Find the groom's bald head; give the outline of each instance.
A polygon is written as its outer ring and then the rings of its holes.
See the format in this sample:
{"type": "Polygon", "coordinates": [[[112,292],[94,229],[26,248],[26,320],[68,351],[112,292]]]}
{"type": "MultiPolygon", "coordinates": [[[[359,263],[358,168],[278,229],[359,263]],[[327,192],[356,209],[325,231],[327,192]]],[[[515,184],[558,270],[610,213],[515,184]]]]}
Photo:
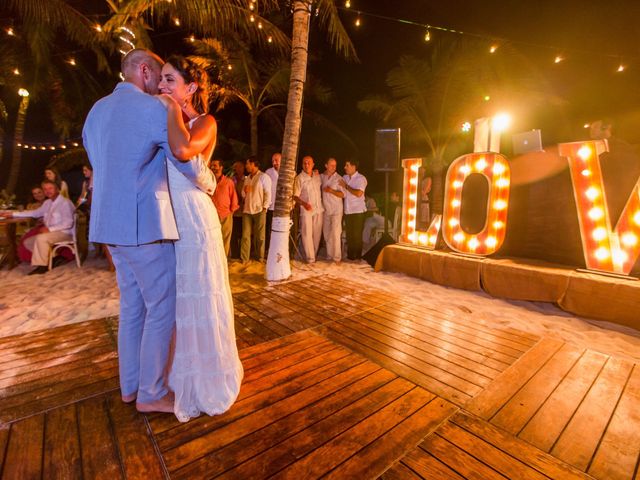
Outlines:
{"type": "Polygon", "coordinates": [[[125,81],[133,83],[147,93],[153,94],[157,94],[157,87],[160,80],[160,74],[164,62],[157,54],[145,49],[133,49],[124,56],[121,62],[121,70],[124,76],[125,81]]]}

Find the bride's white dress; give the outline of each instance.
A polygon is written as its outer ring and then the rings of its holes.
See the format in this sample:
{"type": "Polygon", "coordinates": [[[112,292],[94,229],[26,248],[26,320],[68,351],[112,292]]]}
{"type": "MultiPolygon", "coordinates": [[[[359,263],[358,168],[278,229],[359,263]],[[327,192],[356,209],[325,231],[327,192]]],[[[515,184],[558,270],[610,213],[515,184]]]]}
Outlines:
{"type": "MultiPolygon", "coordinates": [[[[175,354],[169,376],[169,386],[175,393],[175,415],[182,423],[203,413],[210,415],[220,414],[228,410],[237,398],[243,376],[243,368],[237,351],[234,324],[233,303],[228,278],[228,270],[218,215],[211,198],[196,187],[169,162],[167,162],[170,191],[180,239],[175,242],[177,299],[176,304],[176,333],[175,354]]],[[[204,162],[204,157],[193,160],[204,162]]]]}

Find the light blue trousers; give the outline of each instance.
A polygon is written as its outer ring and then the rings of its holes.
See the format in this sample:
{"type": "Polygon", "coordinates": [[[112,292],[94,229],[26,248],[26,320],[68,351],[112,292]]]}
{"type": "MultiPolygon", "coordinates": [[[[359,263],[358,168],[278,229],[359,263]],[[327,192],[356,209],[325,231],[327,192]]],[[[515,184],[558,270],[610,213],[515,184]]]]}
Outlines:
{"type": "Polygon", "coordinates": [[[175,324],[176,296],[176,269],[174,243],[168,242],[133,246],[109,246],[116,269],[117,280],[120,292],[120,315],[118,337],[119,365],[121,391],[123,395],[129,395],[137,392],[137,402],[148,403],[160,399],[168,392],[163,377],[169,351],[169,345],[175,324]]]}

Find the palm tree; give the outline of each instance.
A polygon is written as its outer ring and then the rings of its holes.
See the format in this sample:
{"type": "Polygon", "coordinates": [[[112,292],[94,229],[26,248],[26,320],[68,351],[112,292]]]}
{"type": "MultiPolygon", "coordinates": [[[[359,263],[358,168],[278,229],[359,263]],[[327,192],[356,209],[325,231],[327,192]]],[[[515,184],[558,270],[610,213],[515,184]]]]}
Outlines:
{"type": "Polygon", "coordinates": [[[402,128],[403,144],[427,159],[432,172],[432,213],[442,213],[443,189],[443,174],[448,164],[464,151],[465,143],[461,137],[460,127],[464,121],[494,114],[496,106],[513,105],[532,108],[544,102],[557,102],[558,98],[545,89],[546,83],[523,64],[522,57],[516,52],[507,48],[502,48],[501,59],[488,62],[485,46],[478,42],[460,39],[453,41],[442,40],[432,48],[430,57],[423,59],[407,56],[401,57],[397,66],[388,72],[386,82],[390,90],[390,96],[371,96],[358,103],[359,110],[377,117],[387,125],[402,128]],[[491,102],[484,101],[486,96],[490,96],[491,102]]]}
{"type": "Polygon", "coordinates": [[[16,121],[14,132],[14,139],[12,151],[12,158],[7,183],[5,189],[10,194],[14,193],[17,183],[22,157],[22,149],[20,146],[24,136],[24,127],[27,111],[29,104],[29,92],[24,89],[20,89],[19,94],[21,96],[21,100],[18,111],[16,121]]]}

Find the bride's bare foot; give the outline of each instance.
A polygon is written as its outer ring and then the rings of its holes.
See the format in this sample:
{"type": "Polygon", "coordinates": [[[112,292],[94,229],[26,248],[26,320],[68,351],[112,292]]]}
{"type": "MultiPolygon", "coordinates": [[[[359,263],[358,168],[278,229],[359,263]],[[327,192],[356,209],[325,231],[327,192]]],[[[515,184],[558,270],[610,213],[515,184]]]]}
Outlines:
{"type": "Polygon", "coordinates": [[[126,395],[123,394],[121,397],[123,402],[126,403],[131,403],[136,400],[137,396],[137,392],[132,394],[126,395]]]}
{"type": "Polygon", "coordinates": [[[160,399],[152,402],[144,403],[136,402],[136,408],[139,412],[144,413],[158,412],[167,413],[173,413],[174,409],[174,400],[173,395],[170,391],[169,393],[160,399]]]}

